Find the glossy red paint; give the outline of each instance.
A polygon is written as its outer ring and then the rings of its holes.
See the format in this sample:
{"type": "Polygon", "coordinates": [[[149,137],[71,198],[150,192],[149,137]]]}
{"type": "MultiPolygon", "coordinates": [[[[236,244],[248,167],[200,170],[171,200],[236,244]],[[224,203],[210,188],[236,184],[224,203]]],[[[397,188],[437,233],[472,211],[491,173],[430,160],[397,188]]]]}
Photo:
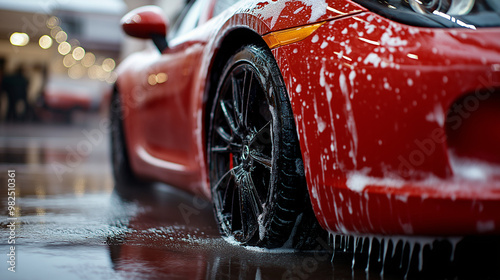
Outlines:
{"type": "MultiPolygon", "coordinates": [[[[498,97],[499,75],[494,66],[500,63],[499,29],[472,31],[417,28],[395,23],[368,12],[358,15],[330,22],[322,26],[315,35],[302,42],[273,50],[287,82],[299,132],[310,192],[316,214],[323,226],[335,232],[348,233],[439,235],[470,234],[485,230],[498,231],[499,217],[500,182],[498,175],[471,181],[463,176],[453,165],[446,139],[446,125],[454,121],[446,118],[446,112],[453,109],[454,101],[469,93],[477,101],[492,101],[498,97]],[[486,220],[490,228],[482,228],[486,220]],[[318,46],[312,49],[305,46],[318,46]]],[[[497,147],[490,143],[483,149],[488,149],[490,157],[500,158],[497,147]]],[[[474,146],[472,133],[466,133],[455,137],[474,146]]],[[[486,129],[495,131],[483,134],[497,135],[494,124],[486,129]]],[[[489,114],[498,116],[499,111],[488,108],[489,114]]],[[[485,111],[480,106],[473,111],[485,111]]],[[[463,121],[474,121],[464,116],[463,121]]]]}
{"type": "Polygon", "coordinates": [[[120,65],[117,86],[125,108],[125,131],[133,170],[140,176],[166,182],[210,198],[205,155],[205,111],[212,85],[209,80],[212,71],[218,71],[215,66],[218,51],[224,47],[226,36],[248,30],[260,36],[279,30],[325,21],[317,31],[302,41],[273,49],[273,53],[281,69],[294,111],[310,195],[315,214],[322,226],[332,232],[351,234],[428,235],[456,235],[500,232],[500,173],[492,166],[479,170],[454,154],[499,163],[498,132],[484,132],[498,126],[499,112],[494,106],[475,106],[476,102],[488,104],[498,102],[500,83],[500,28],[472,30],[418,28],[394,22],[372,13],[352,2],[331,0],[324,3],[307,1],[245,1],[211,20],[213,1],[204,1],[209,8],[202,10],[199,27],[170,41],[170,46],[161,54],[152,49],[130,56],[120,65]],[[481,126],[481,136],[492,141],[473,140],[477,120],[489,120],[488,126],[481,126]],[[479,149],[466,149],[470,145],[483,147],[479,149]],[[476,155],[488,153],[488,159],[476,155]],[[459,100],[470,100],[463,104],[459,100]]]}
{"type": "Polygon", "coordinates": [[[127,34],[131,36],[145,39],[149,39],[152,35],[156,35],[165,37],[169,26],[168,19],[164,16],[163,12],[159,7],[155,6],[143,6],[132,11],[125,15],[122,19],[121,23],[124,30],[127,34]]]}

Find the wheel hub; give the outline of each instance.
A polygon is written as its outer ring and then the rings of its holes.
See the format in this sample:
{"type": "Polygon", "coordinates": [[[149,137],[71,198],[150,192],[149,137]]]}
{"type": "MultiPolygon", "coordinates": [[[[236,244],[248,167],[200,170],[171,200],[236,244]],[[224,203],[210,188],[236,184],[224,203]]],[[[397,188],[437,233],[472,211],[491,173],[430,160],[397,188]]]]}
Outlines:
{"type": "Polygon", "coordinates": [[[244,161],[248,160],[250,154],[250,150],[248,145],[245,144],[243,147],[242,152],[242,160],[244,160],[244,161]]]}

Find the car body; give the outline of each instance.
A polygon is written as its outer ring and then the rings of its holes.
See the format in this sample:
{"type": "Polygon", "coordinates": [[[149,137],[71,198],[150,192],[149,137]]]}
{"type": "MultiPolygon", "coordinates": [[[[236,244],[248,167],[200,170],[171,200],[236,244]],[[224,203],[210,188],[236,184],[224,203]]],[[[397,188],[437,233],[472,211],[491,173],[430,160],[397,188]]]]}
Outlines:
{"type": "MultiPolygon", "coordinates": [[[[116,89],[122,103],[124,134],[131,170],[139,177],[162,181],[208,198],[212,197],[207,152],[208,130],[214,96],[228,52],[234,52],[238,46],[258,40],[270,49],[283,78],[295,121],[310,202],[320,226],[332,233],[362,235],[415,235],[450,236],[500,233],[500,56],[500,28],[440,27],[415,26],[390,19],[352,1],[241,1],[214,14],[220,1],[201,0],[195,2],[187,16],[197,19],[191,26],[174,30],[167,47],[160,42],[161,53],[154,49],[131,55],[120,64],[116,89]]],[[[125,16],[123,25],[127,33],[139,37],[151,37],[152,26],[161,30],[164,20],[150,7],[125,16]],[[133,19],[142,16],[142,25],[133,19]]]]}

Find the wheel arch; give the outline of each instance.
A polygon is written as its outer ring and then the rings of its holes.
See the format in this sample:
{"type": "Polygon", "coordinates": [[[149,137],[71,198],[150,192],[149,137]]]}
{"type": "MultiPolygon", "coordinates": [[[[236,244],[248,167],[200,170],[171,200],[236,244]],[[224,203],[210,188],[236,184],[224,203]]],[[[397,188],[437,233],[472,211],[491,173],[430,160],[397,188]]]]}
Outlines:
{"type": "Polygon", "coordinates": [[[206,152],[208,141],[208,133],[210,121],[210,115],[220,78],[221,78],[222,72],[226,63],[229,59],[237,50],[246,45],[253,44],[268,48],[268,46],[259,34],[251,29],[246,27],[239,27],[229,30],[223,37],[218,44],[215,54],[209,69],[208,83],[203,100],[204,105],[203,126],[203,130],[205,153],[205,158],[207,157],[206,152]]]}

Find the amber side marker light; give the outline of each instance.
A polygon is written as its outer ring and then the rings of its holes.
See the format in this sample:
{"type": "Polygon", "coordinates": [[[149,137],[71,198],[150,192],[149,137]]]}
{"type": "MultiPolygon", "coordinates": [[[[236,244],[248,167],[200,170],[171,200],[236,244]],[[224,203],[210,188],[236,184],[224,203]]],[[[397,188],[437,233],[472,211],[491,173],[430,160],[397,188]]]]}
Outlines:
{"type": "Polygon", "coordinates": [[[306,38],[310,35],[326,22],[321,22],[315,24],[293,28],[274,32],[264,35],[263,38],[266,43],[271,49],[300,41],[306,38]]]}

